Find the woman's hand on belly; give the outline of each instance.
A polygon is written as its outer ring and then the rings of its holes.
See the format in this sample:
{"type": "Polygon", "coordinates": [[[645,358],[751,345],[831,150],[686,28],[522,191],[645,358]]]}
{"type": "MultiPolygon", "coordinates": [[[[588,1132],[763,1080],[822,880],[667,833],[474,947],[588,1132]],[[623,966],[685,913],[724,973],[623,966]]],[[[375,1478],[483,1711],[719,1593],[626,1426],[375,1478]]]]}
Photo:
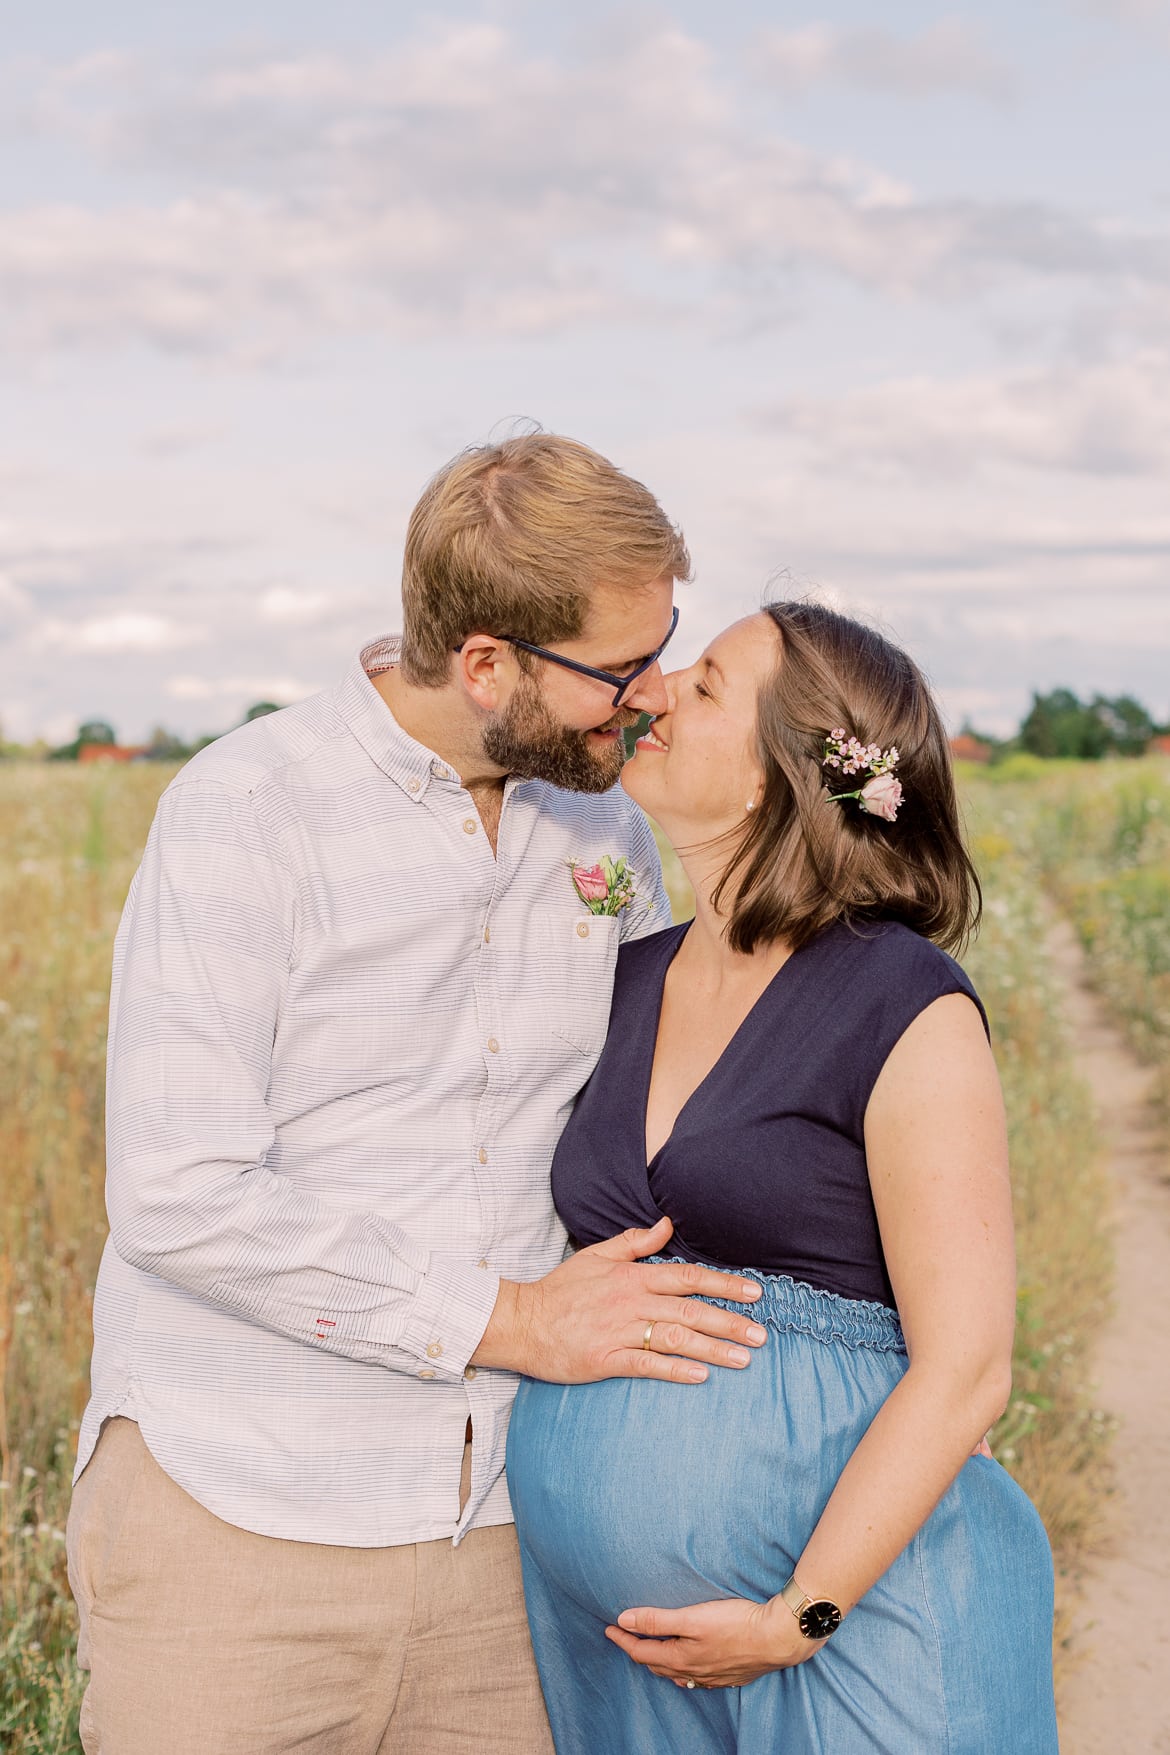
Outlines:
{"type": "Polygon", "coordinates": [[[742,1686],[769,1672],[803,1663],[828,1641],[805,1639],[789,1606],[778,1598],[761,1604],[739,1599],[706,1602],[675,1611],[645,1607],[623,1611],[616,1626],[608,1626],[605,1635],[634,1661],[683,1688],[690,1683],[707,1688],[742,1686]]]}

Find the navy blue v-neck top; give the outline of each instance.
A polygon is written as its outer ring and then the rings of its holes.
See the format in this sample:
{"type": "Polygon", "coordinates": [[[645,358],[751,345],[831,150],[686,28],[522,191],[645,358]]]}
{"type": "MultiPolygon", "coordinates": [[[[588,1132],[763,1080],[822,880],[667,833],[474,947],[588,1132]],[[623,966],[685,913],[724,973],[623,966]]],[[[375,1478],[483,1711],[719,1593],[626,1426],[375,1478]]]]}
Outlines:
{"type": "Polygon", "coordinates": [[[571,1235],[581,1244],[599,1242],[630,1226],[649,1227],[665,1214],[675,1223],[669,1253],[723,1267],[784,1274],[844,1297],[894,1305],[870,1189],[863,1134],[866,1105],[891,1049],[915,1017],[939,996],[961,991],[984,1010],[966,974],[948,954],[900,923],[839,923],[822,931],[783,963],[711,1071],[683,1106],[670,1137],[647,1166],[645,1148],[646,1107],[665,977],[688,927],[679,925],[621,947],[606,1046],[560,1140],[551,1170],[554,1202],[571,1235]]]}

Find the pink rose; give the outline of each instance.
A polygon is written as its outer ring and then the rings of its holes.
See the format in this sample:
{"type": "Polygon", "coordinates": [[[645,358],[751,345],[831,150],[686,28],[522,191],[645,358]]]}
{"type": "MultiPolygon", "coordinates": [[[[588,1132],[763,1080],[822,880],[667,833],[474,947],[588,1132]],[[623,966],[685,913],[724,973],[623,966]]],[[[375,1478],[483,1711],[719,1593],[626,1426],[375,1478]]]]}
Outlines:
{"type": "Polygon", "coordinates": [[[891,822],[895,821],[903,796],[903,790],[900,782],[892,773],[884,772],[869,780],[861,790],[859,798],[860,810],[891,822]]]}
{"type": "Polygon", "coordinates": [[[608,895],[608,884],[604,871],[599,863],[590,867],[576,866],[571,867],[571,874],[579,895],[584,902],[605,901],[608,895]]]}

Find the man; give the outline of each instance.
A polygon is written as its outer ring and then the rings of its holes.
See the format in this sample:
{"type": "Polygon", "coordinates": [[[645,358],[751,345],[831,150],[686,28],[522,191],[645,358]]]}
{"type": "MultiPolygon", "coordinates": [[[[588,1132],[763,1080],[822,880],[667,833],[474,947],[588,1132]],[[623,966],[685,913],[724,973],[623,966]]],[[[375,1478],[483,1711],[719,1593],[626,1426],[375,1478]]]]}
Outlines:
{"type": "Polygon", "coordinates": [[[403,639],[368,646],[335,690],[237,731],[191,762],[164,795],[117,939],[110,1039],[108,1203],[112,1230],[96,1290],[93,1395],[82,1429],[68,1550],[90,1680],[82,1720],[87,1755],[359,1755],[550,1749],[529,1647],[502,1458],[516,1371],[562,1381],[641,1373],[692,1381],[710,1365],[742,1364],[763,1331],[688,1294],[744,1298],[756,1289],[727,1275],[637,1261],[667,1243],[668,1223],[570,1258],[549,1197],[549,1164],[561,1124],[601,1050],[618,941],[669,919],[648,824],[617,789],[623,727],[666,704],[657,659],[673,627],[672,582],[690,567],[681,539],[647,491],[581,445],[538,434],[462,454],[429,485],[412,518],[405,550],[403,639]],[[586,907],[575,875],[609,860],[627,860],[634,888],[586,907]]]}

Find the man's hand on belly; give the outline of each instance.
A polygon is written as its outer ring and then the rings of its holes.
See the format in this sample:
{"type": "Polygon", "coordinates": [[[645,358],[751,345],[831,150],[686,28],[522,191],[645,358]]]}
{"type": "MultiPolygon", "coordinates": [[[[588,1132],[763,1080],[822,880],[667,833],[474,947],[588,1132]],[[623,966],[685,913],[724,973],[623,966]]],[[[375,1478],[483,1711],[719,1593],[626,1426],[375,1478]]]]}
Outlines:
{"type": "Polygon", "coordinates": [[[507,1368],[549,1382],[578,1383],[617,1377],[645,1377],[684,1383],[704,1381],[711,1364],[740,1370],[750,1362],[748,1348],[762,1346],[767,1332],[748,1317],[700,1301],[705,1297],[750,1304],[761,1294],[757,1282],[688,1263],[646,1264],[641,1258],[662,1252],[673,1232],[671,1221],[665,1218],[649,1230],[636,1229],[579,1251],[542,1279],[530,1284],[502,1281],[496,1305],[472,1362],[477,1366],[507,1368]]]}

